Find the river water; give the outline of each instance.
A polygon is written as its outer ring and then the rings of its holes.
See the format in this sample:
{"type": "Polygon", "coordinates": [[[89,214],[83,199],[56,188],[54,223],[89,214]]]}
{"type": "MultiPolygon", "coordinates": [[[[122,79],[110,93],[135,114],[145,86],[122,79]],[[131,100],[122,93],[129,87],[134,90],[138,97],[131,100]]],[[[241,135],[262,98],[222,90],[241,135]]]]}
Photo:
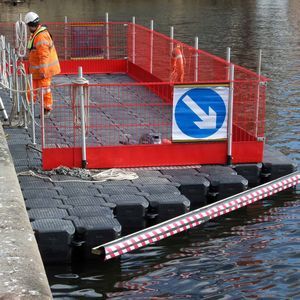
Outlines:
{"type": "MultiPolygon", "coordinates": [[[[132,253],[124,255],[120,259],[103,264],[97,263],[72,266],[45,266],[54,298],[61,299],[100,299],[104,298],[119,299],[300,299],[300,186],[293,192],[285,192],[251,206],[217,219],[201,227],[132,253]]],[[[262,74],[272,79],[268,86],[267,99],[266,132],[267,143],[296,161],[300,166],[300,0],[294,0],[115,0],[103,1],[99,0],[43,1],[32,0],[15,6],[10,4],[0,3],[1,14],[0,21],[16,21],[20,13],[25,13],[30,10],[36,11],[45,22],[64,21],[64,15],[71,21],[104,21],[106,11],[111,21],[130,21],[134,15],[138,24],[149,26],[153,18],[155,30],[169,35],[170,26],[175,26],[175,38],[193,45],[195,36],[199,37],[200,48],[225,58],[226,47],[231,47],[233,62],[254,70],[258,60],[258,50],[262,48],[263,54],[262,74]]]]}

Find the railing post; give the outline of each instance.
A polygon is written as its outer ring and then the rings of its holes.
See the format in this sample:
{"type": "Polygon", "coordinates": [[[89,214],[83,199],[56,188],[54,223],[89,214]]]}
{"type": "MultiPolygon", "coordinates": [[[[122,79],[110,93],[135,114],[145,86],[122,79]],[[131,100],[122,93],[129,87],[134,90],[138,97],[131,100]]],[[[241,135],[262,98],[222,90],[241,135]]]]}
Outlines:
{"type": "Polygon", "coordinates": [[[27,131],[28,129],[28,117],[27,113],[29,109],[29,102],[28,104],[26,95],[27,85],[27,76],[25,73],[25,77],[24,82],[22,77],[20,78],[21,80],[21,92],[22,90],[21,99],[21,104],[23,108],[24,123],[24,127],[27,131]]]}
{"type": "MultiPolygon", "coordinates": [[[[0,82],[5,85],[8,83],[9,84],[7,80],[6,79],[7,75],[6,66],[6,53],[5,40],[4,36],[1,36],[0,39],[1,37],[0,44],[1,42],[0,53],[0,82]]],[[[4,118],[4,122],[8,120],[8,116],[6,111],[1,97],[0,98],[0,110],[3,114],[4,118]]]]}
{"type": "Polygon", "coordinates": [[[1,96],[0,97],[0,113],[2,111],[4,119],[4,121],[7,121],[8,120],[8,116],[3,103],[1,96]]]}
{"type": "Polygon", "coordinates": [[[105,15],[106,23],[106,51],[107,49],[106,53],[107,59],[110,59],[110,55],[109,42],[109,22],[108,24],[109,20],[108,13],[107,11],[105,15]]]}
{"type": "Polygon", "coordinates": [[[76,127],[78,118],[77,113],[77,109],[79,106],[80,112],[80,119],[81,135],[82,157],[82,168],[86,168],[87,164],[86,145],[86,125],[88,122],[88,91],[87,87],[89,82],[84,78],[83,77],[82,67],[78,67],[78,78],[73,81],[73,94],[74,98],[73,99],[74,103],[71,107],[75,108],[73,112],[74,116],[74,127],[75,125],[76,127]],[[85,114],[85,105],[87,108],[87,114],[85,114]],[[79,98],[77,101],[77,94],[79,98]]]}
{"type": "Polygon", "coordinates": [[[258,123],[259,114],[260,96],[260,83],[261,71],[262,55],[262,51],[260,48],[259,51],[258,64],[257,69],[258,77],[257,94],[256,112],[255,127],[255,137],[258,138],[258,127],[259,121],[258,123]]]}
{"type": "Polygon", "coordinates": [[[135,25],[135,18],[133,15],[132,20],[132,26],[133,24],[132,31],[132,62],[135,63],[135,54],[136,56],[135,49],[135,33],[136,35],[135,28],[136,30],[135,25]]]}
{"type": "Polygon", "coordinates": [[[195,56],[195,65],[194,80],[196,83],[198,80],[198,56],[199,44],[198,37],[195,37],[195,47],[196,51],[195,56]]]}
{"type": "Polygon", "coordinates": [[[44,90],[42,87],[41,90],[38,92],[41,92],[41,118],[42,134],[42,149],[46,148],[45,147],[45,128],[44,111],[44,100],[43,102],[44,94],[44,90]]]}
{"type": "Polygon", "coordinates": [[[6,57],[6,43],[5,36],[1,35],[0,38],[0,52],[1,50],[0,57],[0,64],[1,62],[0,69],[0,80],[2,80],[3,84],[6,85],[7,83],[7,75],[6,68],[7,70],[6,57]]]}
{"type": "Polygon", "coordinates": [[[10,43],[8,43],[8,66],[9,82],[9,96],[12,101],[12,76],[11,61],[12,53],[12,49],[10,45],[10,43]]]}
{"type": "Polygon", "coordinates": [[[153,34],[154,26],[154,22],[155,21],[151,20],[150,27],[151,30],[150,35],[150,72],[152,75],[153,71],[153,34]]]}
{"type": "MultiPolygon", "coordinates": [[[[16,81],[17,77],[16,72],[16,64],[15,59],[16,61],[16,56],[15,49],[11,48],[11,71],[12,69],[11,78],[11,89],[10,98],[13,104],[13,109],[16,103],[16,99],[17,95],[16,90],[16,81]]],[[[9,124],[11,127],[12,123],[12,116],[13,114],[12,111],[9,117],[9,124]]]]}
{"type": "Polygon", "coordinates": [[[15,68],[16,74],[15,72],[16,84],[16,89],[17,105],[17,113],[19,116],[20,110],[20,99],[19,84],[19,77],[17,69],[17,61],[15,60],[16,67],[15,68]]]}
{"type": "Polygon", "coordinates": [[[174,47],[173,43],[174,37],[174,28],[172,25],[170,28],[170,54],[171,56],[174,47]]]}
{"type": "Polygon", "coordinates": [[[227,79],[229,82],[230,78],[230,70],[231,54],[231,48],[229,47],[227,47],[226,52],[226,60],[228,64],[227,67],[227,79]]]}
{"type": "Polygon", "coordinates": [[[228,107],[228,111],[227,130],[228,134],[227,139],[228,141],[227,146],[227,164],[230,165],[232,164],[232,138],[233,118],[233,110],[234,82],[234,65],[232,64],[230,64],[230,85],[229,92],[228,107]]]}
{"type": "Polygon", "coordinates": [[[32,126],[32,141],[34,146],[36,145],[36,141],[35,124],[35,118],[34,101],[34,96],[33,85],[33,81],[32,74],[29,74],[30,92],[30,100],[31,108],[32,126]]]}
{"type": "Polygon", "coordinates": [[[64,59],[67,60],[67,30],[68,18],[66,15],[64,18],[65,27],[64,25],[64,59]]]}

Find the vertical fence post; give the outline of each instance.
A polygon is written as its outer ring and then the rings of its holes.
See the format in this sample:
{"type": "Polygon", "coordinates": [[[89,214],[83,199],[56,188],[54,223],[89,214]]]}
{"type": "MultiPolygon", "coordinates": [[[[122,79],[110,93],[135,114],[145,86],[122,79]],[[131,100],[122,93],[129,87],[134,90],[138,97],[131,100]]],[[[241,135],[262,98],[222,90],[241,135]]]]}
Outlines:
{"type": "Polygon", "coordinates": [[[258,64],[257,68],[258,78],[257,91],[257,95],[256,112],[256,116],[255,123],[256,121],[255,128],[255,137],[258,138],[258,129],[259,121],[258,123],[259,114],[260,96],[260,83],[261,71],[262,55],[262,51],[260,48],[259,51],[258,64]]]}
{"type": "Polygon", "coordinates": [[[27,131],[28,127],[28,124],[27,113],[29,109],[29,105],[30,105],[27,101],[26,97],[27,83],[27,76],[25,73],[25,78],[24,82],[21,76],[21,92],[22,90],[21,99],[21,104],[23,108],[24,123],[24,127],[27,131]]]}
{"type": "Polygon", "coordinates": [[[15,60],[15,70],[16,74],[15,72],[16,84],[16,89],[17,105],[17,113],[19,116],[20,110],[20,94],[19,89],[20,91],[19,86],[19,77],[17,67],[17,57],[15,60]]]}
{"type": "Polygon", "coordinates": [[[107,59],[110,59],[110,55],[109,42],[109,22],[108,24],[109,20],[108,13],[107,11],[105,15],[106,23],[106,49],[107,59]]]}
{"type": "Polygon", "coordinates": [[[11,63],[11,59],[12,53],[10,43],[8,43],[8,49],[7,47],[8,55],[8,67],[9,83],[9,96],[11,100],[12,98],[12,74],[11,63]]]}
{"type": "MultiPolygon", "coordinates": [[[[79,87],[79,97],[81,112],[81,122],[82,140],[82,167],[85,168],[86,168],[87,163],[86,152],[86,136],[85,117],[84,96],[84,92],[83,87],[81,84],[79,87]]],[[[78,72],[79,79],[81,79],[83,78],[82,67],[79,67],[78,72]]]]}
{"type": "Polygon", "coordinates": [[[45,89],[41,88],[42,89],[37,91],[41,93],[41,114],[40,112],[41,116],[42,130],[42,149],[45,148],[45,128],[44,111],[44,100],[43,102],[44,94],[44,90],[45,89]]]}
{"type": "Polygon", "coordinates": [[[8,120],[8,116],[3,103],[1,96],[0,97],[0,112],[1,112],[3,113],[4,121],[7,121],[8,120]]]}
{"type": "Polygon", "coordinates": [[[227,47],[226,52],[226,60],[228,64],[227,67],[227,79],[229,82],[230,78],[230,70],[231,54],[231,48],[229,47],[227,47]]]}
{"type": "MultiPolygon", "coordinates": [[[[15,53],[15,49],[11,48],[11,72],[12,70],[11,77],[11,84],[10,88],[11,88],[10,98],[13,104],[13,109],[15,104],[16,98],[16,75],[16,68],[15,57],[16,57],[15,53]]],[[[12,123],[12,111],[9,118],[9,124],[11,127],[12,123]]]]}
{"type": "Polygon", "coordinates": [[[195,37],[195,47],[196,51],[195,56],[195,65],[194,80],[196,83],[198,80],[198,56],[199,44],[198,37],[195,37]]]}
{"type": "Polygon", "coordinates": [[[33,145],[36,145],[36,141],[35,124],[35,118],[34,101],[34,96],[33,85],[33,81],[32,74],[29,74],[30,92],[30,100],[31,108],[32,126],[32,139],[33,145]]]}
{"type": "Polygon", "coordinates": [[[86,125],[88,121],[88,112],[86,116],[85,113],[85,105],[86,105],[88,111],[88,90],[84,87],[89,83],[83,76],[82,68],[81,65],[78,69],[78,78],[77,78],[72,82],[73,84],[72,88],[73,90],[73,102],[72,107],[75,109],[73,110],[74,118],[73,116],[74,122],[74,126],[78,127],[77,121],[79,118],[77,115],[77,109],[79,106],[80,112],[80,116],[81,124],[80,122],[81,131],[81,135],[82,157],[82,168],[86,168],[87,164],[86,147],[86,125]],[[79,97],[77,101],[77,96],[79,97]]]}
{"type": "MultiPolygon", "coordinates": [[[[2,83],[6,85],[8,83],[9,86],[9,82],[6,82],[5,78],[6,76],[6,55],[7,47],[5,47],[5,41],[3,37],[1,35],[1,48],[3,49],[0,54],[0,82],[2,79],[2,83]]],[[[0,97],[0,112],[2,112],[4,117],[4,121],[6,121],[8,120],[8,116],[3,103],[1,96],[0,97]]]]}
{"type": "Polygon", "coordinates": [[[132,18],[132,26],[133,24],[132,31],[132,62],[135,63],[135,37],[136,31],[135,33],[136,28],[135,27],[135,23],[136,21],[134,15],[132,18]]]}
{"type": "Polygon", "coordinates": [[[0,56],[0,79],[4,80],[3,81],[3,83],[5,83],[6,71],[6,45],[5,36],[1,35],[0,38],[0,47],[1,51],[0,56]]]}
{"type": "Polygon", "coordinates": [[[64,59],[67,60],[67,33],[68,29],[67,28],[68,18],[66,15],[64,18],[65,27],[64,25],[64,59]]]}
{"type": "Polygon", "coordinates": [[[173,50],[174,44],[173,46],[174,32],[174,28],[172,25],[170,28],[170,54],[171,56],[173,50]]]}
{"type": "Polygon", "coordinates": [[[152,75],[153,71],[153,34],[154,26],[154,22],[155,21],[151,20],[150,27],[151,30],[150,35],[150,72],[152,75]]]}
{"type": "Polygon", "coordinates": [[[232,64],[230,64],[230,85],[229,92],[228,107],[228,111],[227,130],[228,134],[227,139],[228,141],[227,146],[227,164],[230,165],[232,164],[232,138],[233,118],[233,110],[234,82],[234,65],[232,64]]]}

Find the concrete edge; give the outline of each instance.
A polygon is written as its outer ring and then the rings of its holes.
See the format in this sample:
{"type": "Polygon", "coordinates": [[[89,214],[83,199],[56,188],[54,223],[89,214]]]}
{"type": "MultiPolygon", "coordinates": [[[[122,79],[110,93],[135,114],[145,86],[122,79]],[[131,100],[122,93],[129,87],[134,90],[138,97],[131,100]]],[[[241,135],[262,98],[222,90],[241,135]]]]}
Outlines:
{"type": "Polygon", "coordinates": [[[52,299],[51,291],[35,237],[25,207],[23,197],[5,135],[1,122],[0,123],[0,299],[52,299]]]}

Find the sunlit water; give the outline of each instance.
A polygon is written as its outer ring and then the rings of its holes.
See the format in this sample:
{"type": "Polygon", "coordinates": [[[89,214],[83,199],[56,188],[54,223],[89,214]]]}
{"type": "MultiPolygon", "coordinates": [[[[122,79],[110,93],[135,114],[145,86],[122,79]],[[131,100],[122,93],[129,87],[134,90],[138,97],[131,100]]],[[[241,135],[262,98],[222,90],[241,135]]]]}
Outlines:
{"type": "MultiPolygon", "coordinates": [[[[281,194],[216,220],[201,227],[133,253],[125,255],[120,259],[102,264],[90,264],[71,266],[46,266],[54,298],[61,299],[111,298],[116,299],[300,299],[300,191],[298,186],[298,191],[281,194]]],[[[225,58],[226,47],[232,47],[232,61],[254,70],[257,64],[258,50],[263,49],[262,73],[271,79],[268,88],[266,127],[267,142],[300,164],[300,0],[294,0],[188,0],[154,0],[150,1],[134,0],[86,1],[34,1],[14,6],[0,3],[1,12],[0,21],[18,20],[18,14],[33,10],[37,11],[44,21],[63,21],[66,15],[70,21],[89,21],[104,20],[105,12],[109,12],[110,21],[128,21],[135,15],[137,23],[148,26],[154,18],[155,29],[169,35],[169,27],[174,25],[176,38],[193,46],[195,36],[199,37],[200,48],[225,58]]]]}

